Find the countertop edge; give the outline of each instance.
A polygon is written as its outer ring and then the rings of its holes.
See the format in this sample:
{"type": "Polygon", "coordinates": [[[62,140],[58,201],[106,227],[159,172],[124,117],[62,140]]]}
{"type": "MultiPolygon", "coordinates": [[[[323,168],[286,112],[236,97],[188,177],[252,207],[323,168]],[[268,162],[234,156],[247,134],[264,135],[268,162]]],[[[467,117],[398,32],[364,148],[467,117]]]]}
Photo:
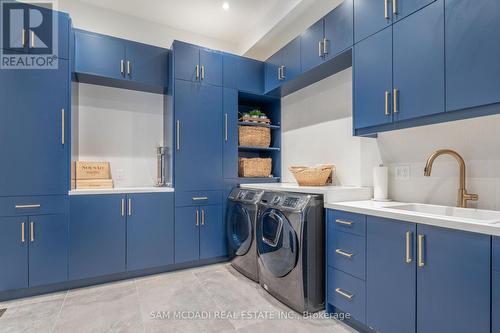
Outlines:
{"type": "Polygon", "coordinates": [[[175,189],[170,187],[139,187],[135,188],[132,187],[128,188],[123,188],[101,189],[80,189],[70,190],[67,194],[71,196],[78,195],[93,195],[114,194],[123,194],[146,193],[171,193],[175,192],[175,189]]]}

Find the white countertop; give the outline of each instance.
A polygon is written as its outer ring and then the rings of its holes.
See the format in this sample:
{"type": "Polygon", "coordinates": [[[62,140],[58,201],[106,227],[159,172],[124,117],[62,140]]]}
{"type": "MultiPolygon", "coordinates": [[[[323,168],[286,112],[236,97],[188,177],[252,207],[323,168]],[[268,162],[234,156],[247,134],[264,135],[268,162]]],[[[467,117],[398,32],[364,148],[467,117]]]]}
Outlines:
{"type": "Polygon", "coordinates": [[[325,203],[325,208],[327,208],[361,214],[422,224],[466,231],[497,236],[500,236],[500,223],[489,223],[471,219],[452,216],[437,215],[411,211],[398,210],[390,207],[406,204],[402,202],[378,202],[370,200],[366,201],[358,201],[331,203],[325,203]]]}
{"type": "Polygon", "coordinates": [[[174,188],[170,187],[115,187],[117,188],[103,189],[78,189],[70,190],[68,195],[84,195],[105,194],[117,194],[140,193],[146,193],[169,192],[174,192],[174,188]]]}
{"type": "Polygon", "coordinates": [[[339,186],[330,185],[326,186],[300,186],[296,183],[257,183],[253,184],[241,184],[240,188],[247,188],[260,189],[272,191],[290,192],[314,194],[320,194],[324,196],[324,202],[336,202],[360,200],[367,200],[371,198],[372,194],[372,189],[369,187],[361,187],[339,186]]]}

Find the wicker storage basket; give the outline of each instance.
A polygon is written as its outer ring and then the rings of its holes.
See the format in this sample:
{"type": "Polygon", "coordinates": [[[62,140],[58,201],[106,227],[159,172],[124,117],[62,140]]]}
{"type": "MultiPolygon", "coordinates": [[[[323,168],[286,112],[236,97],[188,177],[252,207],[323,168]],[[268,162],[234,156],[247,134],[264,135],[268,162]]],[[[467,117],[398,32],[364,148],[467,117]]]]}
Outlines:
{"type": "Polygon", "coordinates": [[[242,146],[269,147],[271,143],[271,135],[269,127],[255,126],[239,126],[239,145],[242,146]]]}
{"type": "Polygon", "coordinates": [[[332,178],[335,167],[332,165],[319,165],[315,167],[291,166],[289,169],[297,181],[299,185],[304,186],[323,186],[332,183],[332,178]]]}
{"type": "Polygon", "coordinates": [[[239,177],[270,177],[272,170],[272,158],[239,158],[239,177]]]}

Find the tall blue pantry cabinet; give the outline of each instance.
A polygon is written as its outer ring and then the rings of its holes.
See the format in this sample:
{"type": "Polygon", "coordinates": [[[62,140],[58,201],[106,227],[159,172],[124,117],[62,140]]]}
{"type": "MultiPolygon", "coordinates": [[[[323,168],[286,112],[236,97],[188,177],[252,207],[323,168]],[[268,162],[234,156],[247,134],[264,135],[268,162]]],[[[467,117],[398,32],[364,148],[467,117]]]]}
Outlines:
{"type": "MultiPolygon", "coordinates": [[[[67,261],[68,257],[68,206],[67,191],[69,187],[70,101],[69,32],[70,22],[69,15],[38,8],[47,19],[57,15],[58,29],[58,67],[54,69],[0,69],[0,100],[2,104],[0,111],[0,151],[3,161],[0,165],[0,265],[0,295],[24,288],[63,282],[68,279],[67,261]]],[[[24,47],[15,51],[21,54],[31,55],[37,53],[36,41],[30,33],[24,47]]],[[[32,5],[26,4],[24,9],[28,10],[32,5]]],[[[38,31],[41,34],[52,32],[50,31],[38,31]]]]}

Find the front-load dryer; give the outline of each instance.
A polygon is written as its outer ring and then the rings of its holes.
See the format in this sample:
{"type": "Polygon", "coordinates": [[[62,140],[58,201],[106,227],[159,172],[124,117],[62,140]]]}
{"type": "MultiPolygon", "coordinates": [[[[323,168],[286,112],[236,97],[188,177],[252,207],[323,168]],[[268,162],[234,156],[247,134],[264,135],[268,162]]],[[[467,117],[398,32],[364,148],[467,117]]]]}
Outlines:
{"type": "Polygon", "coordinates": [[[324,215],[323,198],[319,195],[309,195],[297,193],[277,192],[265,192],[259,203],[256,238],[258,256],[259,278],[261,286],[276,298],[294,310],[300,313],[319,311],[324,308],[324,215]]]}
{"type": "Polygon", "coordinates": [[[238,271],[247,277],[257,282],[259,281],[257,262],[257,254],[255,242],[255,227],[258,207],[257,205],[264,191],[259,190],[235,188],[228,197],[227,216],[226,224],[227,228],[228,252],[231,259],[231,265],[238,271]]]}

